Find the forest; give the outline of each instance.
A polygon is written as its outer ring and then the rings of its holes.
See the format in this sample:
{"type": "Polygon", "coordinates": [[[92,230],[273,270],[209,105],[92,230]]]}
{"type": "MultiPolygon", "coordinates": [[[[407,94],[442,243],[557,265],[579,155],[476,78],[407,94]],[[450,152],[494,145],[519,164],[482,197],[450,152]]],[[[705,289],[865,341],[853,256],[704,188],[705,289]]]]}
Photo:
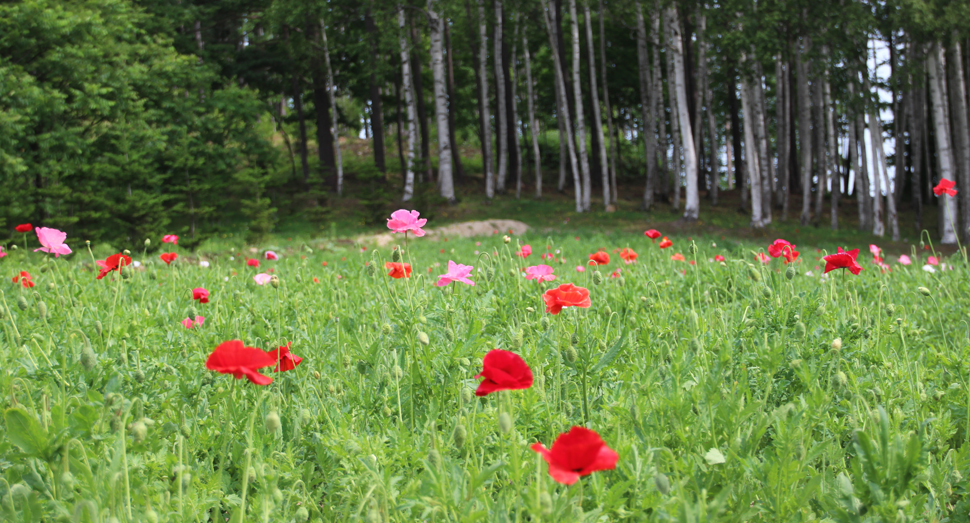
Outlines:
{"type": "Polygon", "coordinates": [[[969,239],[970,191],[932,192],[941,179],[970,187],[970,143],[968,99],[970,4],[962,0],[720,0],[429,0],[425,2],[377,0],[24,0],[0,4],[0,227],[32,221],[63,229],[73,238],[127,242],[164,233],[180,233],[188,249],[221,232],[243,229],[256,242],[289,215],[324,226],[333,216],[336,201],[352,201],[363,222],[378,223],[402,202],[444,206],[462,199],[539,198],[556,191],[575,197],[575,212],[612,211],[622,204],[646,211],[667,205],[688,221],[697,220],[731,190],[755,229],[786,219],[837,229],[840,215],[853,214],[852,226],[896,239],[929,223],[940,224],[932,234],[945,244],[969,239]],[[905,208],[916,223],[898,223],[905,208]]]}

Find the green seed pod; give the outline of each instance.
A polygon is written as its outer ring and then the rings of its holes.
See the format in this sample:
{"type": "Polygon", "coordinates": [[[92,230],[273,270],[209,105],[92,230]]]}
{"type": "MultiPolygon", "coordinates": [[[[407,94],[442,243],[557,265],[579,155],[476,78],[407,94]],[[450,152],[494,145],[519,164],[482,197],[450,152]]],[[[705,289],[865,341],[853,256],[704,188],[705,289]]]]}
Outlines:
{"type": "Polygon", "coordinates": [[[55,283],[53,282],[49,282],[47,285],[47,289],[50,293],[51,292],[55,291],[57,287],[55,283]]]}
{"type": "Polygon", "coordinates": [[[366,270],[369,276],[374,276],[377,272],[377,267],[373,264],[370,264],[366,265],[366,270]]]}
{"type": "Polygon", "coordinates": [[[139,369],[135,371],[134,376],[133,376],[136,382],[140,384],[144,383],[145,379],[146,379],[145,375],[143,371],[139,369]]]}
{"type": "Polygon", "coordinates": [[[274,433],[278,431],[281,427],[281,421],[279,416],[277,412],[272,411],[265,416],[264,421],[266,430],[270,433],[274,433]]]}
{"type": "Polygon", "coordinates": [[[494,268],[492,267],[488,267],[485,271],[485,276],[486,281],[490,282],[494,278],[495,272],[494,268]]]}
{"type": "Polygon", "coordinates": [[[358,360],[356,364],[356,369],[359,374],[363,375],[367,373],[368,367],[368,363],[364,360],[358,360]]]}
{"type": "Polygon", "coordinates": [[[890,303],[886,305],[885,310],[887,316],[893,316],[895,312],[895,308],[894,304],[890,303]]]}
{"type": "Polygon", "coordinates": [[[97,357],[92,349],[89,344],[85,344],[85,345],[81,352],[80,361],[83,367],[87,371],[93,370],[97,363],[97,357]]]}
{"type": "Polygon", "coordinates": [[[135,443],[140,443],[146,439],[147,435],[147,428],[146,424],[142,421],[138,421],[132,424],[131,430],[132,438],[135,443]]]}
{"type": "Polygon", "coordinates": [[[390,417],[392,414],[392,412],[390,408],[385,405],[383,408],[382,412],[385,417],[390,417]]]}
{"type": "Polygon", "coordinates": [[[428,454],[427,458],[428,462],[431,467],[436,468],[440,465],[441,461],[441,457],[439,452],[435,449],[431,449],[428,454]]]}
{"type": "Polygon", "coordinates": [[[626,281],[624,276],[620,276],[617,280],[618,285],[622,287],[625,286],[625,281],[626,281]]]}
{"type": "Polygon", "coordinates": [[[458,360],[459,364],[465,367],[469,367],[471,363],[469,359],[463,357],[458,360]]]}
{"type": "Polygon", "coordinates": [[[456,335],[454,331],[451,327],[446,327],[445,331],[446,337],[449,341],[454,342],[456,338],[456,335]]]}
{"type": "Polygon", "coordinates": [[[498,418],[498,422],[499,430],[504,434],[508,434],[511,430],[512,426],[512,422],[511,417],[507,412],[501,412],[498,418]]]}
{"type": "Polygon", "coordinates": [[[534,313],[536,309],[530,306],[525,308],[528,313],[534,313]]]}
{"type": "Polygon", "coordinates": [[[430,341],[428,334],[422,331],[418,331],[417,338],[420,343],[426,346],[429,345],[430,341]]]}
{"type": "Polygon", "coordinates": [[[833,381],[835,385],[841,388],[847,385],[848,381],[847,377],[845,373],[839,370],[834,377],[833,381]]]}
{"type": "Polygon", "coordinates": [[[190,427],[187,423],[183,423],[180,427],[180,433],[181,433],[183,437],[187,438],[191,437],[192,432],[190,427]]]}
{"type": "Polygon", "coordinates": [[[550,321],[548,317],[542,317],[540,321],[540,325],[543,330],[547,330],[550,326],[551,325],[550,321]]]}
{"type": "Polygon", "coordinates": [[[524,332],[520,329],[513,334],[512,344],[514,348],[519,349],[524,345],[524,332]]]}
{"type": "Polygon", "coordinates": [[[819,316],[823,315],[825,311],[825,309],[823,305],[819,305],[815,311],[815,314],[819,316]]]}
{"type": "Polygon", "coordinates": [[[98,335],[100,337],[102,336],[103,328],[102,323],[99,321],[95,321],[94,324],[95,331],[98,335]]]}
{"type": "Polygon", "coordinates": [[[786,270],[785,275],[785,276],[787,280],[791,280],[795,277],[796,273],[795,267],[793,265],[789,265],[786,270]]]}
{"type": "Polygon", "coordinates": [[[921,294],[926,297],[930,297],[931,296],[931,292],[927,287],[921,286],[917,289],[920,294],[921,294]]]}
{"type": "Polygon", "coordinates": [[[565,352],[565,359],[570,363],[574,363],[578,357],[578,353],[574,347],[569,347],[565,352]]]}
{"type": "Polygon", "coordinates": [[[577,334],[573,333],[570,338],[570,344],[573,346],[577,346],[579,343],[579,338],[577,334]]]}
{"type": "Polygon", "coordinates": [[[193,306],[189,306],[187,310],[187,316],[189,319],[193,319],[199,316],[197,309],[193,306]]]}
{"type": "Polygon", "coordinates": [[[22,311],[26,311],[28,308],[28,304],[25,297],[21,295],[17,297],[17,304],[18,308],[22,311]]]}
{"type": "Polygon", "coordinates": [[[657,489],[661,494],[665,496],[669,494],[670,490],[670,483],[669,479],[665,474],[658,472],[654,478],[655,485],[657,489]]]}
{"type": "Polygon", "coordinates": [[[392,334],[393,330],[392,326],[386,323],[382,325],[381,330],[382,334],[386,336],[392,334]]]}
{"type": "Polygon", "coordinates": [[[48,310],[45,302],[39,300],[37,304],[38,315],[42,320],[46,320],[48,312],[48,310]]]}
{"type": "Polygon", "coordinates": [[[546,491],[542,491],[539,497],[540,512],[545,516],[548,516],[552,514],[553,510],[553,505],[550,494],[546,491]]]}
{"type": "Polygon", "coordinates": [[[402,258],[400,246],[397,247],[392,250],[392,261],[396,263],[400,262],[402,258]]]}
{"type": "Polygon", "coordinates": [[[760,282],[762,277],[760,272],[752,265],[748,265],[748,274],[750,279],[756,282],[760,282]]]}
{"type": "Polygon", "coordinates": [[[395,381],[400,380],[403,376],[403,371],[399,365],[395,365],[392,369],[392,375],[395,380],[395,381]]]}
{"type": "Polygon", "coordinates": [[[461,449],[464,445],[466,441],[467,432],[464,426],[460,424],[458,424],[455,429],[453,436],[454,445],[457,449],[461,449]]]}
{"type": "Polygon", "coordinates": [[[191,481],[192,477],[191,474],[187,473],[183,473],[181,476],[182,489],[184,490],[188,490],[191,486],[191,481]]]}
{"type": "Polygon", "coordinates": [[[270,283],[274,289],[278,289],[280,285],[280,280],[278,276],[274,275],[270,277],[270,283]]]}
{"type": "Polygon", "coordinates": [[[804,338],[806,334],[807,330],[806,325],[800,321],[795,324],[795,336],[799,338],[804,338]]]}
{"type": "Polygon", "coordinates": [[[766,299],[770,299],[772,297],[773,293],[770,287],[765,286],[763,287],[762,288],[762,294],[766,299]]]}
{"type": "Polygon", "coordinates": [[[608,316],[612,314],[613,311],[609,305],[606,305],[604,308],[604,314],[608,316]]]}
{"type": "Polygon", "coordinates": [[[473,391],[468,388],[463,388],[461,391],[461,396],[463,403],[468,404],[473,400],[473,391]]]}
{"type": "Polygon", "coordinates": [[[790,365],[792,369],[798,369],[802,367],[803,361],[802,359],[794,359],[790,361],[790,365]]]}
{"type": "Polygon", "coordinates": [[[304,523],[308,521],[309,515],[308,511],[305,507],[301,506],[296,511],[294,516],[297,523],[304,523]]]}
{"type": "Polygon", "coordinates": [[[352,363],[351,357],[348,355],[344,355],[342,359],[343,367],[346,369],[350,367],[352,363]]]}
{"type": "Polygon", "coordinates": [[[43,265],[40,267],[40,271],[41,273],[45,273],[49,270],[47,265],[43,265]]]}
{"type": "Polygon", "coordinates": [[[596,285],[601,285],[603,281],[603,277],[601,273],[597,270],[593,272],[593,283],[596,285]]]}

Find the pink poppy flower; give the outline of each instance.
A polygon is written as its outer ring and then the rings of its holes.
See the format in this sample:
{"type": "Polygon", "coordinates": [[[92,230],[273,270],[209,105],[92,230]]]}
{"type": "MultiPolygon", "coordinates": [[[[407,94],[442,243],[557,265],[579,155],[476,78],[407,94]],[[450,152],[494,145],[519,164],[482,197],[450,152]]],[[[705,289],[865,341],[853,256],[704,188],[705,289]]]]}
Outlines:
{"type": "Polygon", "coordinates": [[[193,300],[198,300],[200,304],[205,304],[209,302],[209,291],[204,288],[195,288],[192,290],[193,296],[193,300]]]}
{"type": "Polygon", "coordinates": [[[267,251],[266,251],[264,255],[266,260],[276,261],[280,259],[279,258],[278,254],[273,251],[269,250],[267,251]]]}
{"type": "Polygon", "coordinates": [[[387,227],[396,233],[405,233],[411,230],[416,237],[423,237],[425,233],[422,228],[426,223],[428,219],[419,219],[420,213],[417,211],[408,211],[404,209],[399,209],[391,214],[391,218],[387,222],[387,227]]]}
{"type": "Polygon", "coordinates": [[[722,255],[717,255],[714,257],[714,261],[717,262],[723,262],[725,261],[725,257],[722,255]]]}
{"type": "Polygon", "coordinates": [[[759,252],[755,254],[755,258],[762,263],[766,264],[770,262],[770,258],[764,253],[763,252],[759,252]]]}
{"type": "Polygon", "coordinates": [[[253,276],[254,281],[259,285],[264,285],[270,281],[271,277],[269,274],[261,273],[253,276]]]}
{"type": "Polygon", "coordinates": [[[201,316],[196,316],[194,321],[188,317],[182,320],[181,324],[187,329],[191,329],[194,327],[201,327],[205,320],[205,318],[201,316]]]}
{"type": "Polygon", "coordinates": [[[577,266],[576,269],[577,272],[585,272],[585,270],[586,270],[584,266],[577,266]]]}
{"type": "MultiPolygon", "coordinates": [[[[448,269],[447,273],[439,276],[439,279],[436,284],[437,286],[442,287],[454,282],[461,282],[472,286],[476,283],[469,279],[468,277],[474,268],[474,266],[458,264],[453,261],[449,260],[448,269]]],[[[429,266],[429,272],[431,269],[429,266]]]]}
{"type": "MultiPolygon", "coordinates": [[[[536,280],[537,282],[548,281],[552,281],[556,279],[556,275],[553,274],[553,267],[546,265],[537,265],[526,268],[526,279],[531,280],[536,280]]],[[[577,270],[581,269],[577,266],[577,270]]]]}
{"type": "Polygon", "coordinates": [[[900,255],[898,259],[898,263],[906,266],[911,265],[912,261],[908,255],[900,255]]]}
{"type": "Polygon", "coordinates": [[[162,241],[164,243],[171,243],[175,245],[177,245],[179,237],[176,235],[164,235],[162,241]]]}
{"type": "Polygon", "coordinates": [[[34,230],[42,247],[34,250],[34,252],[40,251],[52,254],[56,256],[71,254],[72,250],[63,242],[66,238],[66,233],[52,228],[39,227],[34,230]]]}
{"type": "Polygon", "coordinates": [[[8,254],[4,252],[4,247],[2,246],[0,246],[0,258],[4,257],[8,254]]]}
{"type": "Polygon", "coordinates": [[[870,244],[869,249],[871,253],[874,257],[880,257],[881,255],[881,249],[877,246],[874,244],[870,244]]]}
{"type": "Polygon", "coordinates": [[[926,262],[930,265],[936,266],[940,263],[938,259],[937,258],[933,256],[929,256],[926,262]]]}
{"type": "Polygon", "coordinates": [[[515,253],[515,255],[520,257],[525,258],[532,254],[532,250],[531,245],[527,244],[522,246],[520,250],[515,253]]]}

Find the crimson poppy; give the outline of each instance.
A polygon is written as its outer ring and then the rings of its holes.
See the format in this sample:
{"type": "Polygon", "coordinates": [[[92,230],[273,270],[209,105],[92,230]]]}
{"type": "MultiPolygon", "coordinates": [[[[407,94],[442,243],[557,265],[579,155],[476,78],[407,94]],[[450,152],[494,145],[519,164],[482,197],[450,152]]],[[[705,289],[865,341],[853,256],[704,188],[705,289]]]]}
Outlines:
{"type": "Polygon", "coordinates": [[[776,239],[768,248],[768,255],[774,258],[785,257],[785,264],[794,261],[798,258],[798,251],[796,250],[796,246],[783,239],[776,239]]]}
{"type": "Polygon", "coordinates": [[[954,181],[943,178],[933,190],[934,194],[941,197],[944,193],[949,196],[955,196],[957,192],[954,181]]]}
{"type": "Polygon", "coordinates": [[[620,252],[620,256],[626,264],[634,263],[638,256],[636,252],[629,248],[623,248],[620,252]]]}
{"type": "Polygon", "coordinates": [[[173,261],[178,257],[178,253],[161,253],[160,257],[166,264],[170,264],[173,261]]]}
{"type": "Polygon", "coordinates": [[[559,313],[563,307],[574,307],[587,308],[591,306],[591,301],[589,297],[589,291],[581,287],[577,287],[571,283],[567,283],[555,288],[547,290],[542,296],[547,308],[547,312],[555,315],[559,313]]]}
{"type": "Polygon", "coordinates": [[[590,265],[605,265],[609,264],[610,260],[609,254],[603,251],[600,251],[593,254],[589,255],[590,265]]]}
{"type": "Polygon", "coordinates": [[[209,302],[209,291],[204,288],[195,288],[192,290],[193,296],[193,300],[199,300],[200,304],[205,304],[209,302]]]}
{"type": "Polygon", "coordinates": [[[23,287],[27,288],[31,288],[35,286],[31,276],[28,271],[20,271],[19,275],[13,277],[12,280],[13,283],[21,283],[23,287]]]}
{"type": "Polygon", "coordinates": [[[662,241],[660,242],[659,246],[661,249],[665,249],[672,246],[673,245],[672,241],[667,238],[668,237],[663,237],[662,241]]]}
{"type": "Polygon", "coordinates": [[[654,229],[652,229],[645,231],[644,235],[648,237],[653,241],[654,241],[661,236],[660,232],[654,229]]]}
{"type": "Polygon", "coordinates": [[[595,471],[615,469],[619,456],[615,451],[609,448],[596,432],[584,427],[573,426],[569,432],[560,434],[549,450],[541,443],[532,444],[531,449],[540,454],[548,464],[550,475],[554,481],[571,486],[582,476],[588,475],[595,471]]]}
{"type": "Polygon", "coordinates": [[[671,260],[674,261],[685,261],[685,257],[680,253],[675,253],[675,254],[671,256],[671,260]]]}
{"type": "Polygon", "coordinates": [[[511,352],[499,349],[493,349],[486,354],[483,359],[483,369],[475,378],[484,378],[475,392],[477,396],[484,396],[493,392],[504,390],[512,390],[527,389],[533,385],[533,374],[529,367],[519,355],[511,352]]]}
{"type": "Polygon", "coordinates": [[[15,231],[21,233],[27,233],[32,232],[33,228],[32,224],[28,223],[24,223],[26,224],[20,224],[15,227],[15,231]]]}
{"type": "Polygon", "coordinates": [[[97,260],[96,262],[100,269],[98,276],[95,278],[100,280],[110,272],[115,271],[120,271],[123,267],[131,265],[131,260],[130,256],[119,253],[110,256],[103,260],[97,260]]]}
{"type": "Polygon", "coordinates": [[[302,362],[302,358],[291,353],[290,350],[291,342],[288,342],[286,346],[281,346],[277,349],[268,351],[277,361],[277,364],[273,371],[275,372],[287,371],[292,370],[302,362]]]}
{"type": "Polygon", "coordinates": [[[260,266],[260,262],[258,260],[250,258],[251,259],[247,259],[247,265],[253,267],[257,268],[260,266]]]}
{"type": "Polygon", "coordinates": [[[714,261],[717,262],[723,262],[725,261],[725,257],[722,255],[717,255],[714,257],[714,261]]]}
{"type": "Polygon", "coordinates": [[[835,269],[848,269],[853,275],[857,275],[864,269],[856,261],[860,249],[855,249],[851,251],[844,251],[841,247],[837,247],[837,253],[828,255],[822,258],[826,263],[824,273],[827,273],[835,269]]]}
{"type": "Polygon", "coordinates": [[[247,347],[239,340],[231,340],[222,343],[210,354],[206,362],[206,368],[224,374],[232,374],[236,379],[240,379],[244,376],[253,383],[259,385],[268,385],[273,379],[258,372],[260,368],[271,366],[277,363],[277,358],[270,352],[265,352],[259,348],[247,347]]]}
{"type": "Polygon", "coordinates": [[[410,277],[412,270],[411,265],[407,263],[386,262],[385,267],[391,271],[387,274],[395,279],[408,278],[410,277]]]}

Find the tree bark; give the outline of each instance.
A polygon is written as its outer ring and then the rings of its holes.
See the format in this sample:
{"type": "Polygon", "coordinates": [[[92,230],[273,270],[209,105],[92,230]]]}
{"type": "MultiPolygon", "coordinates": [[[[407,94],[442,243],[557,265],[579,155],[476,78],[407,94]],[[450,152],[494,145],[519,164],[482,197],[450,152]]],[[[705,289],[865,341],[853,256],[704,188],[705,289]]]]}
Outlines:
{"type": "Polygon", "coordinates": [[[591,181],[589,161],[586,146],[586,132],[585,119],[582,98],[580,62],[581,56],[576,0],[569,0],[570,21],[572,50],[572,68],[575,115],[576,146],[580,163],[582,179],[582,197],[583,211],[591,211],[591,181]]]}
{"type": "Polygon", "coordinates": [[[949,79],[948,91],[951,102],[951,115],[954,134],[954,156],[956,160],[958,188],[960,224],[959,231],[964,241],[968,241],[968,228],[970,228],[970,128],[968,124],[967,92],[963,68],[963,59],[959,35],[954,31],[947,58],[948,63],[949,79]]]}
{"type": "Polygon", "coordinates": [[[744,121],[745,165],[751,192],[751,227],[758,229],[763,228],[762,215],[762,188],[759,170],[759,163],[756,159],[758,154],[752,127],[756,117],[754,113],[750,81],[746,74],[741,75],[741,102],[744,121]]]}
{"type": "Polygon", "coordinates": [[[414,170],[415,150],[417,139],[417,110],[415,104],[410,66],[410,54],[406,29],[406,19],[403,6],[398,5],[398,22],[400,37],[400,46],[402,73],[402,80],[405,102],[407,109],[408,130],[404,192],[402,201],[407,202],[413,198],[414,188],[414,170]]]}
{"type": "MultiPolygon", "coordinates": [[[[478,113],[478,135],[482,157],[483,171],[487,172],[489,152],[486,148],[486,128],[488,121],[483,116],[487,110],[488,99],[483,99],[480,87],[482,83],[482,75],[483,67],[481,67],[480,56],[482,54],[483,40],[479,39],[477,42],[472,38],[473,47],[472,52],[472,61],[475,77],[475,91],[478,113]]],[[[476,19],[472,12],[471,4],[470,0],[465,0],[465,5],[466,17],[469,22],[469,34],[477,34],[479,27],[475,23],[476,19]]],[[[454,150],[458,151],[457,146],[454,150]]]]}
{"type": "Polygon", "coordinates": [[[522,156],[519,149],[521,141],[518,135],[518,127],[515,123],[519,121],[518,110],[518,71],[516,66],[518,37],[520,28],[519,23],[519,13],[515,14],[515,25],[513,42],[511,56],[509,63],[512,65],[510,75],[511,97],[510,95],[512,109],[511,114],[511,121],[513,134],[510,138],[513,145],[510,149],[514,160],[516,184],[516,199],[521,199],[522,173],[522,156]]]}
{"type": "MultiPolygon", "coordinates": [[[[372,143],[375,165],[381,173],[386,173],[384,120],[380,85],[377,80],[376,68],[372,68],[369,78],[369,95],[371,103],[371,125],[372,143]]],[[[371,56],[375,64],[380,60],[377,41],[378,37],[376,24],[368,9],[365,15],[365,27],[371,41],[371,56]]]]}
{"type": "Polygon", "coordinates": [[[807,37],[802,37],[802,44],[796,53],[796,67],[798,71],[798,79],[797,94],[799,105],[799,124],[798,135],[801,158],[802,190],[802,208],[800,222],[802,226],[808,225],[811,217],[811,181],[812,177],[811,98],[809,83],[809,65],[805,57],[811,44],[807,37]]]}
{"type": "Polygon", "coordinates": [[[812,98],[812,149],[815,167],[816,191],[814,195],[815,207],[812,223],[816,226],[820,226],[823,215],[824,198],[827,186],[827,168],[825,128],[825,108],[823,102],[824,98],[821,78],[815,78],[811,86],[812,98]]]}
{"type": "Polygon", "coordinates": [[[776,59],[775,67],[776,71],[776,101],[777,137],[778,166],[777,177],[777,191],[774,199],[781,207],[781,221],[785,221],[787,217],[787,202],[789,190],[789,151],[790,147],[789,120],[790,113],[789,94],[790,86],[788,82],[787,65],[780,55],[776,59]]]}
{"type": "Polygon", "coordinates": [[[826,65],[823,87],[823,103],[825,108],[826,130],[828,145],[828,161],[826,162],[830,169],[829,179],[831,184],[830,223],[832,230],[838,230],[838,210],[841,191],[841,178],[839,174],[839,155],[834,124],[834,117],[835,109],[832,104],[829,69],[826,65]]]}
{"type": "Polygon", "coordinates": [[[671,48],[673,39],[672,34],[672,23],[669,18],[668,9],[664,10],[664,28],[666,53],[667,89],[667,95],[670,112],[672,152],[672,162],[673,167],[670,187],[673,192],[671,203],[673,210],[679,211],[680,203],[680,190],[682,183],[681,177],[682,167],[682,140],[678,101],[679,92],[675,85],[677,76],[674,67],[673,51],[671,48]]]}
{"type": "Polygon", "coordinates": [[[609,210],[612,198],[609,173],[608,161],[599,102],[599,96],[596,75],[596,65],[592,27],[592,18],[590,9],[586,3],[584,10],[588,56],[588,64],[592,113],[593,120],[592,124],[598,147],[598,156],[602,181],[604,210],[609,210]]]}
{"type": "Polygon", "coordinates": [[[488,92],[487,57],[487,30],[485,9],[483,0],[478,0],[479,30],[479,91],[482,102],[481,109],[483,151],[483,167],[485,171],[486,197],[490,200],[495,196],[495,175],[492,162],[491,141],[491,129],[488,92]]]}
{"type": "Polygon", "coordinates": [[[599,0],[599,7],[598,11],[599,19],[601,76],[603,87],[603,99],[607,122],[610,185],[612,190],[611,199],[611,203],[617,204],[618,192],[616,184],[616,162],[617,150],[615,133],[607,79],[606,41],[605,30],[605,16],[603,4],[603,0],[599,0]]]}
{"type": "MultiPolygon", "coordinates": [[[[858,212],[859,230],[867,230],[867,214],[866,197],[864,179],[866,175],[863,171],[860,151],[859,147],[863,137],[858,134],[856,124],[855,126],[850,119],[850,123],[848,127],[850,163],[855,174],[855,193],[857,201],[858,212]]],[[[850,100],[855,99],[854,90],[854,83],[850,80],[848,85],[848,89],[850,100]]]]}
{"type": "Polygon", "coordinates": [[[453,50],[451,45],[449,24],[445,21],[444,26],[444,32],[445,50],[447,57],[447,80],[449,141],[451,146],[454,169],[453,177],[455,183],[462,183],[464,179],[464,171],[459,147],[456,138],[455,129],[456,131],[455,116],[457,109],[456,105],[453,54],[453,50]]]}
{"type": "Polygon", "coordinates": [[[411,63],[413,94],[416,105],[417,115],[421,141],[420,145],[421,149],[420,165],[422,169],[418,181],[424,181],[425,175],[429,181],[434,179],[430,158],[430,141],[427,114],[425,105],[426,101],[423,89],[423,82],[421,58],[418,50],[421,37],[417,27],[411,18],[411,42],[412,48],[411,63]]]}
{"type": "Polygon", "coordinates": [[[452,151],[451,146],[448,113],[448,99],[446,89],[446,79],[442,40],[444,29],[444,22],[435,10],[435,0],[428,0],[427,7],[430,31],[430,52],[433,80],[433,87],[437,128],[438,154],[438,183],[441,197],[447,200],[449,204],[456,203],[452,170],[452,151]]]}
{"type": "Polygon", "coordinates": [[[745,184],[745,172],[742,149],[742,130],[739,113],[740,106],[736,79],[737,75],[734,65],[729,63],[727,67],[727,73],[729,84],[727,85],[730,120],[727,127],[730,132],[734,164],[734,186],[741,190],[741,208],[743,209],[747,206],[748,200],[745,184]]]}
{"type": "Polygon", "coordinates": [[[671,107],[676,109],[679,123],[685,165],[686,185],[685,211],[683,217],[686,221],[696,221],[699,216],[699,199],[697,165],[697,158],[691,128],[691,121],[688,109],[688,103],[685,74],[686,75],[683,52],[683,44],[679,17],[675,8],[671,7],[667,9],[667,18],[666,22],[670,24],[671,48],[673,53],[674,71],[674,85],[676,92],[676,105],[671,107]]]}
{"type": "MultiPolygon", "coordinates": [[[[705,51],[702,55],[706,58],[701,62],[702,71],[700,81],[702,82],[704,95],[704,105],[706,108],[710,149],[710,185],[709,194],[712,205],[716,206],[718,202],[719,186],[720,179],[716,114],[713,107],[713,94],[710,83],[710,76],[705,51]]],[[[703,48],[711,47],[709,42],[703,42],[703,48]]],[[[728,178],[730,178],[730,167],[728,170],[728,178]]],[[[728,150],[728,158],[731,154],[728,150]]]]}
{"type": "Polygon", "coordinates": [[[915,45],[909,44],[909,48],[911,60],[918,64],[921,70],[914,72],[913,88],[909,95],[911,116],[908,120],[908,124],[911,143],[910,147],[912,168],[911,187],[913,202],[916,213],[915,227],[916,232],[923,231],[922,222],[923,200],[922,195],[923,151],[925,140],[924,130],[926,93],[924,89],[925,81],[925,61],[915,45]],[[917,83],[916,78],[921,79],[917,83]]]}
{"type": "Polygon", "coordinates": [[[508,147],[506,93],[505,74],[502,47],[503,18],[502,9],[502,0],[494,0],[494,12],[496,19],[493,31],[493,61],[496,90],[496,125],[495,129],[497,141],[497,177],[496,190],[501,193],[505,191],[508,161],[508,147]]]}
{"type": "Polygon", "coordinates": [[[656,91],[650,89],[650,71],[648,63],[645,23],[640,2],[635,3],[637,30],[637,47],[639,82],[642,120],[644,123],[641,135],[644,143],[646,171],[646,185],[641,208],[648,210],[652,207],[654,198],[654,189],[656,178],[656,152],[654,148],[656,141],[655,135],[656,123],[653,117],[654,98],[656,91]]]}
{"type": "MultiPolygon", "coordinates": [[[[872,234],[880,237],[884,236],[885,230],[883,216],[882,175],[880,170],[879,151],[882,147],[882,129],[876,125],[875,111],[870,100],[866,99],[866,106],[870,135],[870,145],[872,152],[873,191],[872,220],[872,234]]],[[[863,67],[863,92],[867,98],[870,91],[867,68],[863,67]]]]}
{"type": "Polygon", "coordinates": [[[539,127],[538,122],[535,116],[535,102],[532,75],[530,51],[527,36],[527,31],[523,31],[523,46],[526,76],[528,117],[534,160],[536,192],[536,199],[542,199],[542,181],[541,158],[539,139],[539,127]]]}
{"type": "MultiPolygon", "coordinates": [[[[702,110],[706,64],[706,45],[705,41],[706,17],[703,11],[703,4],[697,6],[696,24],[695,28],[696,48],[694,56],[696,56],[695,67],[690,69],[694,73],[691,85],[693,92],[692,100],[693,104],[691,121],[693,141],[695,148],[696,165],[698,166],[697,182],[699,187],[707,186],[703,181],[700,165],[703,163],[703,137],[702,110]]],[[[691,41],[689,32],[683,39],[686,43],[691,41]]]]}
{"type": "MultiPolygon", "coordinates": [[[[572,128],[572,124],[568,108],[568,97],[566,91],[561,59],[556,44],[556,33],[554,27],[554,20],[550,19],[553,7],[549,1],[548,9],[544,10],[544,20],[549,38],[552,52],[557,96],[559,104],[558,108],[562,122],[562,127],[568,130],[572,128]]],[[[576,145],[571,131],[565,133],[567,147],[569,154],[568,160],[572,171],[575,190],[576,206],[576,212],[583,212],[582,189],[576,155],[576,145]]]]}
{"type": "MultiPolygon", "coordinates": [[[[934,131],[937,144],[937,156],[939,164],[941,178],[956,181],[950,135],[948,127],[949,120],[946,115],[946,100],[945,65],[942,48],[937,41],[931,44],[928,63],[933,115],[934,131]]],[[[943,199],[944,216],[941,225],[941,244],[956,244],[955,226],[956,220],[956,198],[944,194],[943,199]]]]}
{"type": "MultiPolygon", "coordinates": [[[[333,149],[335,154],[336,164],[336,191],[338,195],[342,195],[343,183],[343,171],[341,151],[339,143],[339,125],[337,116],[337,107],[335,101],[335,89],[333,79],[333,75],[324,21],[320,18],[320,33],[322,41],[327,77],[327,83],[326,85],[329,104],[333,111],[333,149]]],[[[319,149],[326,146],[322,143],[318,143],[319,149]]]]}
{"type": "Polygon", "coordinates": [[[666,160],[666,122],[663,100],[663,81],[659,55],[661,38],[660,23],[660,5],[659,0],[654,0],[651,12],[651,30],[649,35],[651,46],[651,68],[652,74],[646,76],[652,87],[649,97],[653,123],[656,133],[647,133],[654,138],[654,155],[651,159],[654,163],[654,174],[653,178],[654,192],[658,186],[658,180],[661,195],[666,201],[669,193],[668,172],[670,167],[666,160]]]}
{"type": "MultiPolygon", "coordinates": [[[[767,226],[772,220],[772,197],[773,193],[772,170],[770,156],[770,148],[766,128],[766,115],[764,93],[762,85],[763,79],[762,67],[759,61],[755,59],[752,69],[756,75],[752,84],[752,99],[754,114],[753,130],[755,135],[759,178],[761,182],[762,197],[761,202],[762,224],[767,226]]],[[[756,50],[752,47],[752,57],[756,50]]]]}

